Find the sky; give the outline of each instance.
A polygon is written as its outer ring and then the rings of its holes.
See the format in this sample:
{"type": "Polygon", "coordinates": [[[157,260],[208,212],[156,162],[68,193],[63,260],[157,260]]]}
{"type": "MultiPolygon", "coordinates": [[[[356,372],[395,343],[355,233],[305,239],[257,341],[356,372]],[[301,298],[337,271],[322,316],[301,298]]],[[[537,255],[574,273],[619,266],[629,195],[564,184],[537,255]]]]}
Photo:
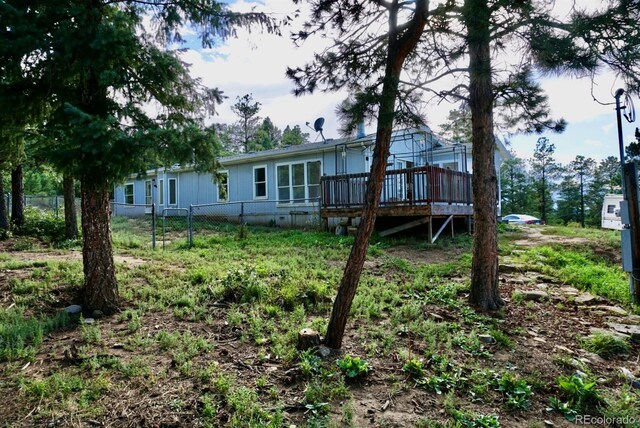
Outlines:
{"type": "MultiPolygon", "coordinates": [[[[231,123],[238,119],[231,109],[237,98],[250,93],[255,101],[260,102],[260,117],[269,117],[278,128],[299,125],[304,132],[308,132],[311,141],[318,141],[320,136],[311,128],[316,118],[325,118],[324,133],[325,138],[340,138],[335,108],[347,95],[346,93],[317,93],[296,97],[292,93],[295,85],[285,77],[286,67],[302,66],[310,60],[315,52],[321,52],[326,41],[317,37],[309,39],[302,47],[296,47],[289,37],[289,31],[285,27],[282,37],[255,31],[250,34],[239,30],[237,38],[232,38],[211,49],[190,49],[181,56],[190,65],[192,75],[202,78],[204,85],[221,89],[228,98],[218,109],[214,122],[231,123]]],[[[563,134],[522,135],[508,136],[509,148],[519,157],[526,159],[531,158],[538,138],[543,136],[556,146],[555,159],[566,165],[578,155],[593,158],[598,161],[609,156],[619,157],[619,150],[615,110],[614,105],[601,105],[595,98],[602,103],[614,103],[613,93],[622,86],[622,82],[605,73],[595,77],[597,84],[592,88],[591,79],[547,78],[540,81],[548,96],[553,118],[567,119],[568,127],[563,134]]],[[[234,3],[233,10],[245,11],[255,8],[267,11],[277,18],[291,13],[292,0],[266,0],[261,4],[238,2],[234,3]]],[[[426,112],[428,125],[437,133],[454,105],[443,103],[431,106],[426,112]]],[[[622,117],[625,145],[634,141],[634,128],[640,125],[637,121],[630,124],[622,117]]],[[[376,123],[366,125],[366,133],[374,133],[376,123]]],[[[634,102],[640,107],[640,101],[633,97],[634,102]]],[[[303,11],[302,18],[307,18],[303,11]]]]}

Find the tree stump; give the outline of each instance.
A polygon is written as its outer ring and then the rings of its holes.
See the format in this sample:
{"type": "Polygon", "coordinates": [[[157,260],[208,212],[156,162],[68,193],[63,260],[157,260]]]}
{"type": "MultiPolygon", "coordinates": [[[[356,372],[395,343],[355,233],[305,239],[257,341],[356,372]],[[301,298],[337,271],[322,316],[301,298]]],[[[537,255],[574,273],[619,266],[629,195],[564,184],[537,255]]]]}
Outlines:
{"type": "Polygon", "coordinates": [[[320,336],[319,332],[309,328],[305,328],[298,332],[297,349],[300,350],[306,350],[310,348],[316,347],[320,345],[320,336]]]}

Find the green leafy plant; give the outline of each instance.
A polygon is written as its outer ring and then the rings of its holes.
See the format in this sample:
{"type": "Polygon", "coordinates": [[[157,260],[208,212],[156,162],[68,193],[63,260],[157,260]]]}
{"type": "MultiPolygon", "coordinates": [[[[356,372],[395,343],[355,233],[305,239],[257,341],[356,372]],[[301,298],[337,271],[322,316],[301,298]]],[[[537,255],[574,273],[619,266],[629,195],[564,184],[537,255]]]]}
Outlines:
{"type": "Polygon", "coordinates": [[[353,357],[347,353],[341,360],[338,360],[337,365],[347,377],[353,379],[364,376],[370,371],[370,367],[368,363],[364,360],[359,357],[353,357]]]}
{"type": "Polygon", "coordinates": [[[506,372],[500,377],[494,379],[491,383],[494,389],[502,394],[506,398],[505,405],[509,410],[526,410],[531,406],[530,397],[533,395],[532,388],[524,379],[517,378],[513,373],[506,372]]]}
{"type": "Polygon", "coordinates": [[[554,397],[550,399],[550,405],[551,409],[558,411],[564,415],[570,421],[574,420],[576,415],[598,407],[603,401],[596,387],[596,382],[579,375],[574,374],[570,376],[563,375],[558,378],[558,386],[560,391],[566,400],[562,401],[554,397]]]}
{"type": "Polygon", "coordinates": [[[475,415],[468,412],[453,409],[451,412],[452,416],[457,422],[459,427],[468,428],[499,428],[500,426],[498,416],[494,415],[475,415]]]}
{"type": "Polygon", "coordinates": [[[310,377],[318,372],[320,369],[321,360],[319,356],[314,353],[313,350],[306,350],[301,353],[300,358],[299,367],[302,373],[306,377],[310,377]]]}
{"type": "Polygon", "coordinates": [[[415,379],[420,379],[425,377],[425,371],[422,360],[415,357],[412,357],[403,365],[402,370],[410,375],[415,379]]]}

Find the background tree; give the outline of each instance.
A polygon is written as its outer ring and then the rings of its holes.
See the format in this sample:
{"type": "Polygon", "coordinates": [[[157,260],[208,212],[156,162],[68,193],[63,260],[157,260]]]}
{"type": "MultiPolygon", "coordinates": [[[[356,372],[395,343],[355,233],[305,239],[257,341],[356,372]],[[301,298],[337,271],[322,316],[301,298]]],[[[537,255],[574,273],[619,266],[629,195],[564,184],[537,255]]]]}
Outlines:
{"type": "Polygon", "coordinates": [[[526,168],[526,163],[522,158],[514,157],[503,162],[500,172],[500,176],[502,193],[502,199],[501,203],[503,215],[515,213],[535,213],[536,209],[534,202],[535,196],[535,192],[528,172],[526,168]]]}
{"type": "Polygon", "coordinates": [[[279,147],[281,145],[282,133],[273,123],[269,117],[266,117],[257,130],[254,139],[250,144],[250,150],[253,151],[267,150],[279,147]]]}
{"type": "Polygon", "coordinates": [[[538,205],[538,211],[543,221],[548,222],[549,214],[553,209],[553,200],[551,193],[555,186],[555,182],[561,169],[560,165],[556,162],[553,156],[555,152],[555,145],[549,142],[546,137],[541,137],[536,141],[536,146],[534,150],[533,157],[530,161],[532,173],[534,180],[538,205]]]}
{"type": "Polygon", "coordinates": [[[577,155],[575,159],[569,164],[567,169],[573,173],[576,177],[578,182],[579,188],[580,214],[580,219],[581,227],[585,228],[585,195],[593,179],[594,170],[596,165],[595,159],[587,158],[581,155],[577,155]]]}
{"type": "Polygon", "coordinates": [[[239,117],[239,126],[242,131],[242,137],[243,151],[247,152],[251,151],[251,144],[255,137],[258,130],[258,124],[260,119],[258,115],[260,108],[260,102],[254,102],[251,94],[246,94],[241,97],[237,97],[236,103],[231,107],[232,111],[239,117]]]}
{"type": "Polygon", "coordinates": [[[596,179],[600,181],[608,193],[621,193],[621,179],[620,162],[618,158],[614,156],[610,156],[601,160],[596,169],[595,174],[596,179]]]}
{"type": "MultiPolygon", "coordinates": [[[[108,314],[119,309],[119,299],[112,250],[109,215],[109,193],[115,184],[132,173],[142,171],[153,158],[163,165],[170,159],[180,162],[196,161],[195,169],[212,170],[215,166],[217,141],[211,133],[203,131],[202,119],[222,97],[218,91],[205,88],[191,77],[177,53],[161,48],[165,42],[183,42],[179,31],[188,24],[198,33],[205,46],[211,46],[219,36],[226,37],[235,26],[262,23],[270,30],[275,30],[273,22],[262,14],[239,14],[230,12],[221,3],[184,0],[168,2],[81,0],[52,0],[31,2],[28,6],[17,0],[9,0],[0,5],[0,32],[15,43],[7,48],[23,58],[19,83],[31,82],[55,102],[44,130],[46,135],[58,133],[65,135],[64,139],[43,138],[44,150],[49,149],[51,162],[60,170],[70,172],[81,181],[84,284],[81,298],[86,309],[98,309],[108,314]],[[151,20],[152,26],[144,25],[143,17],[151,20]],[[148,109],[149,103],[158,108],[148,109]],[[158,29],[154,34],[148,28],[158,29]]],[[[39,101],[34,95],[33,104],[39,101]]]]}
{"type": "Polygon", "coordinates": [[[470,304],[483,311],[497,309],[502,303],[497,290],[497,234],[494,208],[496,204],[496,179],[493,161],[495,131],[500,123],[503,129],[526,132],[561,131],[567,123],[550,119],[547,100],[536,78],[536,71],[570,74],[582,73],[589,76],[600,65],[606,65],[623,78],[630,88],[638,88],[640,59],[640,32],[636,24],[638,12],[635,2],[627,0],[613,1],[591,14],[575,8],[572,15],[558,19],[552,15],[553,2],[529,0],[515,2],[504,0],[453,0],[441,3],[434,11],[428,31],[433,35],[419,49],[417,55],[423,59],[423,66],[412,70],[407,79],[414,83],[414,94],[420,90],[437,99],[457,100],[469,105],[472,117],[474,218],[474,243],[472,261],[470,304]]]}
{"type": "Polygon", "coordinates": [[[11,223],[12,227],[18,228],[24,225],[25,218],[24,216],[25,198],[23,178],[23,163],[18,163],[11,169],[11,223]]]}
{"type": "Polygon", "coordinates": [[[309,139],[309,134],[302,131],[299,125],[295,125],[292,129],[288,124],[282,134],[282,146],[291,146],[304,144],[308,143],[309,139]]]}
{"type": "Polygon", "coordinates": [[[627,160],[640,160],[640,129],[636,127],[635,134],[636,142],[632,142],[626,147],[625,154],[627,160]]]}
{"type": "Polygon", "coordinates": [[[7,230],[10,228],[8,212],[6,200],[5,185],[4,174],[1,173],[3,169],[0,165],[0,225],[0,229],[7,230]]]}
{"type": "Polygon", "coordinates": [[[441,134],[449,141],[463,143],[471,143],[472,139],[471,116],[471,112],[468,105],[462,102],[461,108],[450,110],[447,117],[447,122],[440,125],[441,134]]]}
{"type": "Polygon", "coordinates": [[[580,212],[581,205],[580,200],[580,187],[574,175],[571,171],[567,171],[564,175],[558,187],[557,208],[555,212],[555,216],[560,219],[565,225],[571,222],[579,222],[581,217],[580,212]]]}

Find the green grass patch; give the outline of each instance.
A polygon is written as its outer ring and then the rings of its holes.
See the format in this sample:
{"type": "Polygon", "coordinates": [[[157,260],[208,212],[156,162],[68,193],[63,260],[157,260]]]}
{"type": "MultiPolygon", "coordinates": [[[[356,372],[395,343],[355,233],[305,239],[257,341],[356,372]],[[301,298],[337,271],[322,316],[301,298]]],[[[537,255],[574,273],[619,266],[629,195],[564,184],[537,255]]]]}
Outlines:
{"type": "Polygon", "coordinates": [[[546,275],[557,278],[563,282],[622,303],[630,303],[630,297],[628,289],[628,277],[622,270],[621,266],[612,266],[601,260],[591,252],[587,250],[577,251],[554,246],[541,246],[530,249],[514,257],[514,260],[546,275]]]}
{"type": "Polygon", "coordinates": [[[72,323],[69,317],[66,313],[62,312],[51,318],[37,318],[25,316],[24,309],[17,307],[9,309],[0,309],[0,361],[7,361],[24,358],[27,359],[32,359],[35,355],[44,335],[54,330],[64,327],[72,323]]]}

